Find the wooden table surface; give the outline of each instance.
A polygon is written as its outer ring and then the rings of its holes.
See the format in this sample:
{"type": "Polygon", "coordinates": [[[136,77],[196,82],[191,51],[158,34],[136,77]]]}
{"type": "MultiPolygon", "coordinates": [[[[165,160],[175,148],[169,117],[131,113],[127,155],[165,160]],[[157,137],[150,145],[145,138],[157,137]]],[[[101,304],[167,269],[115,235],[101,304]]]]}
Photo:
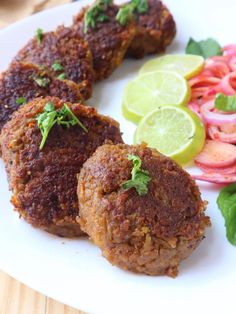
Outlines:
{"type": "Polygon", "coordinates": [[[31,289],[12,278],[6,274],[0,271],[0,314],[85,314],[85,313],[62,304],[51,299],[31,289]]]}

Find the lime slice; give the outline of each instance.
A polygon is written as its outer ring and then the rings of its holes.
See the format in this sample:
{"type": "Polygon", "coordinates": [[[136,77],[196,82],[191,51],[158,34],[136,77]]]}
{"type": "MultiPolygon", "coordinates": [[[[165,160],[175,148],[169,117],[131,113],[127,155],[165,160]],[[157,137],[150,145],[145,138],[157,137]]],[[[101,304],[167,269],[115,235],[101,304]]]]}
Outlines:
{"type": "Polygon", "coordinates": [[[124,117],[136,123],[144,116],[151,111],[161,106],[166,105],[183,105],[187,103],[190,97],[190,88],[186,80],[181,76],[177,73],[165,71],[158,71],[158,72],[147,74],[137,78],[132,81],[128,83],[125,89],[122,107],[124,117]]]}
{"type": "Polygon", "coordinates": [[[204,65],[204,60],[201,56],[193,55],[187,55],[183,54],[185,55],[165,55],[165,56],[150,60],[143,65],[139,72],[139,75],[141,75],[154,72],[163,70],[168,71],[173,71],[178,73],[188,79],[194,76],[199,73],[202,69],[204,65]]]}
{"type": "Polygon", "coordinates": [[[151,147],[156,149],[165,155],[170,157],[180,164],[183,165],[190,161],[202,150],[205,140],[205,128],[198,116],[196,115],[187,108],[174,106],[164,106],[149,113],[141,120],[135,132],[134,141],[137,144],[145,142],[151,147]]]}

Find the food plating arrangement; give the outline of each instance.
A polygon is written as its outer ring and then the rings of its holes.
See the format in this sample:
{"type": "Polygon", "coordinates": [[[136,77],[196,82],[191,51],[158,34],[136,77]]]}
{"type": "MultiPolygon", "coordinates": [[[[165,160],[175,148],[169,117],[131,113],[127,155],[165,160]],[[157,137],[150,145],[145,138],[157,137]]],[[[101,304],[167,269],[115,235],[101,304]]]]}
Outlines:
{"type": "Polygon", "coordinates": [[[212,222],[206,213],[208,201],[202,199],[198,183],[202,181],[219,188],[216,205],[224,218],[227,239],[232,245],[236,245],[236,44],[221,46],[216,39],[209,38],[198,41],[192,38],[186,43],[185,54],[165,54],[165,50],[174,40],[176,33],[176,23],[168,8],[160,0],[135,0],[119,5],[110,0],[98,0],[91,5],[84,8],[74,16],[72,25],[68,27],[60,25],[55,31],[46,32],[38,27],[34,37],[18,52],[0,78],[0,151],[5,167],[12,196],[11,203],[19,216],[33,226],[58,236],[72,238],[88,237],[101,251],[103,256],[112,264],[130,272],[177,277],[180,263],[192,254],[206,236],[212,222]],[[132,146],[124,143],[117,118],[103,115],[86,103],[93,95],[93,87],[99,82],[108,78],[125,59],[137,59],[156,54],[142,65],[136,77],[129,81],[122,93],[123,97],[120,107],[123,117],[136,125],[132,146]]]}

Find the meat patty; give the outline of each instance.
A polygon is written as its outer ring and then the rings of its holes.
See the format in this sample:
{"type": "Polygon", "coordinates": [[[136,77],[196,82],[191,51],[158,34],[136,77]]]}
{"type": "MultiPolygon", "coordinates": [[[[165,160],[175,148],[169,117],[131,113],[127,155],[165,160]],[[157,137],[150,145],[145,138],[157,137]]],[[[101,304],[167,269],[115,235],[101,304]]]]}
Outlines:
{"type": "Polygon", "coordinates": [[[86,12],[92,7],[87,7],[80,11],[78,15],[74,17],[74,22],[73,27],[82,37],[83,35],[86,41],[87,41],[92,52],[93,60],[93,66],[95,73],[95,80],[98,81],[107,78],[122,62],[128,48],[135,35],[136,31],[135,23],[131,21],[125,26],[120,25],[116,20],[116,16],[119,9],[118,5],[110,4],[105,9],[104,13],[109,19],[108,21],[98,22],[96,23],[96,27],[94,28],[89,27],[86,33],[85,30],[84,20],[86,12]]]}
{"type": "Polygon", "coordinates": [[[16,211],[28,222],[34,226],[58,235],[70,237],[78,236],[82,234],[80,227],[77,221],[79,210],[77,195],[77,176],[83,164],[94,151],[107,140],[117,143],[123,142],[121,136],[118,123],[112,119],[98,114],[94,108],[88,107],[81,104],[72,104],[67,102],[68,106],[88,130],[86,133],[78,124],[68,128],[61,125],[55,124],[50,131],[44,147],[41,151],[39,148],[42,138],[41,133],[36,121],[37,115],[41,113],[48,102],[53,103],[56,109],[62,108],[64,102],[55,97],[47,97],[45,98],[38,98],[20,108],[13,114],[12,118],[4,127],[1,134],[1,140],[2,154],[8,176],[9,186],[13,193],[12,202],[16,211]]]}
{"type": "Polygon", "coordinates": [[[82,230],[89,234],[94,243],[100,247],[104,256],[113,264],[130,271],[144,273],[150,275],[161,275],[166,274],[173,277],[177,276],[179,263],[190,255],[203,239],[205,228],[210,225],[210,219],[203,214],[207,203],[201,200],[199,189],[188,173],[186,172],[172,160],[159,153],[154,149],[147,148],[143,145],[137,146],[131,146],[122,144],[116,145],[107,144],[98,148],[94,154],[85,162],[79,176],[78,187],[78,193],[80,208],[80,222],[82,230]],[[147,194],[140,196],[134,187],[126,190],[121,185],[131,178],[132,162],[126,158],[128,154],[139,156],[142,162],[142,168],[148,172],[151,179],[148,185],[148,190],[147,194]]]}
{"type": "Polygon", "coordinates": [[[137,13],[135,14],[137,26],[137,33],[130,45],[127,52],[127,57],[141,58],[148,54],[157,53],[165,51],[166,47],[170,44],[175,36],[176,32],[176,25],[172,15],[165,5],[161,1],[157,0],[147,0],[148,6],[148,12],[140,14],[137,13]]]}
{"type": "Polygon", "coordinates": [[[51,70],[53,76],[57,77],[61,74],[67,79],[73,81],[78,84],[82,84],[83,88],[83,95],[84,99],[90,98],[92,94],[93,73],[92,56],[91,52],[87,43],[78,33],[69,28],[62,26],[60,26],[53,32],[42,33],[41,43],[38,43],[36,36],[28,42],[25,47],[20,50],[15,58],[16,61],[22,61],[44,66],[51,70]],[[55,68],[55,63],[60,65],[55,68]]]}
{"type": "Polygon", "coordinates": [[[35,65],[21,62],[16,62],[11,64],[11,65],[7,71],[2,73],[0,79],[0,133],[3,126],[10,118],[13,112],[18,109],[20,105],[18,102],[19,98],[25,98],[25,103],[39,96],[56,96],[65,101],[76,102],[83,100],[83,87],[78,85],[72,81],[66,80],[53,79],[47,71],[35,65]]]}

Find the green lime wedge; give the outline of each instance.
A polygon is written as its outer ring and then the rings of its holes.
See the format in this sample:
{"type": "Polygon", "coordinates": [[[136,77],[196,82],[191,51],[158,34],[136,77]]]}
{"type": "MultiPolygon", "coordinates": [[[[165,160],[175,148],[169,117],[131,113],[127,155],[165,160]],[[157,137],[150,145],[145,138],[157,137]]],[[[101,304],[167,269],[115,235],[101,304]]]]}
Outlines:
{"type": "Polygon", "coordinates": [[[178,73],[166,71],[158,71],[156,72],[147,74],[137,78],[129,82],[126,86],[123,99],[122,110],[124,117],[136,123],[144,116],[151,111],[161,106],[166,105],[185,105],[189,100],[191,91],[189,86],[186,80],[180,75],[178,73]]]}
{"type": "Polygon", "coordinates": [[[167,71],[176,72],[187,79],[188,79],[194,76],[199,73],[202,69],[204,65],[204,61],[203,57],[195,55],[188,55],[182,54],[184,55],[165,55],[165,56],[153,59],[145,63],[141,68],[139,72],[140,76],[145,74],[163,70],[167,71]]]}
{"type": "Polygon", "coordinates": [[[180,164],[183,165],[189,162],[202,150],[205,140],[205,128],[198,116],[196,115],[187,108],[179,106],[164,106],[154,110],[145,116],[140,122],[136,130],[134,138],[135,145],[145,142],[151,147],[156,149],[163,154],[170,157],[180,164]]]}

